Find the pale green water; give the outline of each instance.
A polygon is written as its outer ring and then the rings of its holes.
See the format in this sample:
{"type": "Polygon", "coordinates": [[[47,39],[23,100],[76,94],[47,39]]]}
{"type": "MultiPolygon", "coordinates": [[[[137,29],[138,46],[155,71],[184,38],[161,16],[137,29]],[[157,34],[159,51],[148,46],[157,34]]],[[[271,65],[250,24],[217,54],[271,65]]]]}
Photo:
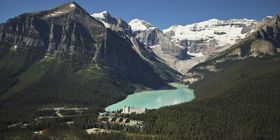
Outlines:
{"type": "Polygon", "coordinates": [[[139,108],[156,109],[165,106],[173,105],[185,102],[188,102],[194,99],[194,97],[193,90],[188,88],[187,86],[181,85],[175,84],[177,85],[172,84],[178,89],[166,90],[158,90],[150,91],[135,93],[131,95],[130,95],[125,99],[115,104],[109,106],[104,109],[107,111],[115,111],[119,110],[123,108],[123,106],[131,106],[139,108]]]}

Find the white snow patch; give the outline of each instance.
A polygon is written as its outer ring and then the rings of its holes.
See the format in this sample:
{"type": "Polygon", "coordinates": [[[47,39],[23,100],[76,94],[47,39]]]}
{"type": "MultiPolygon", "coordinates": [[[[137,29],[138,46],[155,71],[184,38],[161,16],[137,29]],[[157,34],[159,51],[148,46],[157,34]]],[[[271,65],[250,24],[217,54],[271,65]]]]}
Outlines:
{"type": "Polygon", "coordinates": [[[54,12],[49,14],[48,17],[52,17],[63,14],[65,12],[61,11],[56,11],[54,12]]]}
{"type": "Polygon", "coordinates": [[[73,2],[71,5],[70,3],[70,7],[72,7],[72,8],[76,6],[73,2]]]}
{"type": "Polygon", "coordinates": [[[242,34],[243,27],[239,25],[244,25],[249,26],[252,24],[257,24],[258,22],[254,20],[246,19],[238,19],[224,20],[212,19],[210,20],[198,23],[191,24],[183,26],[181,25],[176,25],[172,26],[162,31],[166,34],[173,31],[174,35],[172,37],[173,42],[174,41],[187,40],[215,40],[218,42],[219,46],[231,45],[236,43],[236,40],[244,38],[248,34],[242,34]],[[223,34],[218,34],[221,33],[223,34]]]}
{"type": "Polygon", "coordinates": [[[93,13],[91,16],[95,18],[100,20],[104,20],[105,19],[105,15],[109,14],[108,13],[107,11],[102,11],[104,12],[97,13],[93,13]]]}
{"type": "Polygon", "coordinates": [[[112,26],[106,22],[102,20],[98,20],[103,23],[106,28],[110,28],[112,26]]]}
{"type": "Polygon", "coordinates": [[[196,57],[203,57],[204,56],[202,52],[196,53],[192,53],[188,52],[189,55],[196,57]]]}
{"type": "Polygon", "coordinates": [[[110,28],[112,26],[110,24],[105,21],[106,20],[106,16],[109,14],[108,11],[102,11],[104,12],[97,13],[93,13],[91,16],[103,23],[106,28],[110,28]]]}
{"type": "Polygon", "coordinates": [[[267,18],[274,18],[274,16],[267,16],[267,18]]]}
{"type": "Polygon", "coordinates": [[[61,15],[69,12],[74,10],[76,6],[74,3],[71,3],[71,4],[64,6],[60,8],[54,9],[56,10],[51,10],[51,12],[46,15],[47,18],[50,17],[60,16],[61,15]]]}
{"type": "Polygon", "coordinates": [[[155,29],[156,27],[150,23],[140,19],[135,19],[131,20],[128,24],[132,27],[130,28],[134,31],[146,31],[148,29],[155,29]]]}
{"type": "Polygon", "coordinates": [[[152,49],[158,47],[162,47],[159,45],[154,45],[152,46],[148,46],[152,49]]]}

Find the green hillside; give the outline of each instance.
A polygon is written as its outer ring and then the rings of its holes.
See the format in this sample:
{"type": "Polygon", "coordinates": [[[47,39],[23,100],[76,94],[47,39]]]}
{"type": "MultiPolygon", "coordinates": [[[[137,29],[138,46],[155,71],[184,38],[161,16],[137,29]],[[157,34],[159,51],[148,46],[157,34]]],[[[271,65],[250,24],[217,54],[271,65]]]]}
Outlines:
{"type": "Polygon", "coordinates": [[[196,99],[190,103],[181,104],[176,106],[163,108],[145,115],[147,121],[149,126],[147,132],[155,134],[161,134],[169,136],[170,138],[183,139],[275,139],[280,137],[280,120],[279,116],[280,110],[280,101],[279,103],[280,95],[280,56],[271,57],[271,55],[263,58],[252,58],[241,61],[236,61],[234,65],[229,66],[221,72],[210,76],[210,77],[191,86],[195,89],[196,99]]]}

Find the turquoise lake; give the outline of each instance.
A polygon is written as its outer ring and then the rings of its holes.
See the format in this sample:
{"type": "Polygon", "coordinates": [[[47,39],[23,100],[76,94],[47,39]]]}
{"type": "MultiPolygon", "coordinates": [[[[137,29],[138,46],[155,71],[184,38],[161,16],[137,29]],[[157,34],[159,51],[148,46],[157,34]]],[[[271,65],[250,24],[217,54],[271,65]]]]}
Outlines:
{"type": "Polygon", "coordinates": [[[188,102],[194,99],[194,95],[193,90],[184,85],[173,84],[172,86],[176,87],[176,89],[166,90],[158,90],[141,92],[135,93],[130,95],[125,99],[115,104],[113,104],[105,108],[106,111],[115,111],[119,110],[123,108],[123,106],[131,106],[139,108],[156,109],[161,108],[159,107],[174,105],[181,103],[188,102]]]}

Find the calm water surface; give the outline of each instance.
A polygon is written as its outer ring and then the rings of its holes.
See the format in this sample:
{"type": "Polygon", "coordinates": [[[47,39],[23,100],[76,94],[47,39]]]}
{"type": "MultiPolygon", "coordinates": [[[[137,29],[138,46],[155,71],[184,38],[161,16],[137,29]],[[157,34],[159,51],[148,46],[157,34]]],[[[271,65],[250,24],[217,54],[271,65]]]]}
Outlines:
{"type": "Polygon", "coordinates": [[[194,97],[193,90],[184,85],[174,84],[171,85],[177,88],[176,89],[168,90],[158,90],[141,92],[135,93],[131,95],[130,95],[125,99],[115,104],[109,106],[104,109],[107,111],[116,111],[122,109],[123,106],[131,106],[139,108],[156,109],[165,106],[173,105],[181,103],[188,102],[194,99],[194,97]]]}

